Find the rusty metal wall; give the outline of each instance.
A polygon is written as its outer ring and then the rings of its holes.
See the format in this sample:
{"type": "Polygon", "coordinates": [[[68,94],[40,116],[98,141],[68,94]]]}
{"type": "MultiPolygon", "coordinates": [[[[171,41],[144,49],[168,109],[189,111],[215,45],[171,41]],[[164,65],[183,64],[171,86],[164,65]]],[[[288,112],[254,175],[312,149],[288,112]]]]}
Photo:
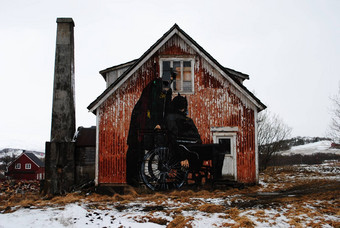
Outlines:
{"type": "Polygon", "coordinates": [[[237,181],[245,183],[256,183],[255,150],[255,134],[254,105],[249,102],[246,97],[236,90],[237,89],[226,80],[222,78],[221,74],[210,68],[209,64],[202,58],[198,58],[196,64],[201,67],[195,69],[195,94],[187,96],[189,107],[189,115],[194,121],[198,129],[204,143],[213,143],[213,136],[211,130],[212,127],[238,127],[236,144],[237,166],[237,181]]]}
{"type": "Polygon", "coordinates": [[[198,129],[204,143],[212,143],[213,139],[211,131],[211,127],[224,127],[228,126],[233,127],[237,126],[239,130],[237,134],[237,176],[239,182],[248,183],[256,183],[255,152],[255,134],[254,105],[203,58],[199,55],[188,45],[176,35],[159,49],[157,53],[151,58],[99,107],[99,160],[98,183],[126,183],[126,162],[127,140],[131,114],[133,108],[139,98],[144,87],[153,79],[158,76],[159,64],[159,58],[172,56],[191,57],[195,59],[195,85],[193,94],[186,94],[189,106],[189,115],[194,121],[198,129]]]}
{"type": "Polygon", "coordinates": [[[152,58],[146,63],[133,75],[116,91],[100,106],[99,111],[100,118],[99,123],[99,153],[98,176],[98,183],[126,183],[126,165],[127,139],[131,115],[133,109],[141,94],[143,89],[150,81],[156,77],[156,72],[158,72],[158,62],[154,63],[154,59],[152,58]]]}

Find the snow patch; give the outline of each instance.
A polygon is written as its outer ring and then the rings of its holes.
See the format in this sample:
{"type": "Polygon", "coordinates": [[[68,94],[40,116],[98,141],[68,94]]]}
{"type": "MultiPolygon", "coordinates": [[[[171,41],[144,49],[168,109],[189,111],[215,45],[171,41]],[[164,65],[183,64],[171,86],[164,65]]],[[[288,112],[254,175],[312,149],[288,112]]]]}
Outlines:
{"type": "Polygon", "coordinates": [[[325,141],[321,141],[313,143],[305,144],[306,145],[295,146],[290,149],[285,151],[279,152],[280,155],[289,155],[296,154],[309,155],[319,153],[326,153],[339,154],[340,156],[340,149],[337,149],[331,148],[331,141],[323,140],[325,141]]]}

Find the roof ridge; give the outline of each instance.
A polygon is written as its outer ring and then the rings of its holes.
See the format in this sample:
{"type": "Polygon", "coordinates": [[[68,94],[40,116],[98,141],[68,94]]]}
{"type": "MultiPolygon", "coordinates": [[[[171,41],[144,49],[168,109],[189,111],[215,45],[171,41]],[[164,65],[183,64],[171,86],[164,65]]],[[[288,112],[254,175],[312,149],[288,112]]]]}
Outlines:
{"type": "Polygon", "coordinates": [[[133,64],[114,82],[104,90],[104,92],[93,101],[87,108],[90,110],[96,105],[95,104],[101,100],[109,91],[125,77],[131,70],[132,69],[145,57],[146,57],[149,52],[155,47],[167,36],[175,29],[180,29],[178,25],[176,24],[174,24],[167,32],[163,34],[163,36],[156,41],[148,50],[143,53],[141,57],[137,59],[137,61],[133,64]]]}
{"type": "Polygon", "coordinates": [[[98,96],[87,108],[89,110],[94,112],[98,106],[98,103],[108,95],[110,91],[126,77],[146,56],[170,34],[173,30],[177,29],[180,34],[181,34],[190,42],[201,52],[209,59],[235,83],[247,94],[256,101],[259,109],[263,108],[264,109],[267,107],[252,93],[236,78],[238,76],[229,71],[232,71],[244,75],[244,79],[250,76],[246,77],[243,73],[230,69],[224,67],[214,58],[202,47],[192,38],[185,32],[175,23],[167,32],[163,34],[163,36],[156,41],[148,50],[143,53],[141,57],[136,60],[120,77],[105,89],[103,93],[98,96]]]}

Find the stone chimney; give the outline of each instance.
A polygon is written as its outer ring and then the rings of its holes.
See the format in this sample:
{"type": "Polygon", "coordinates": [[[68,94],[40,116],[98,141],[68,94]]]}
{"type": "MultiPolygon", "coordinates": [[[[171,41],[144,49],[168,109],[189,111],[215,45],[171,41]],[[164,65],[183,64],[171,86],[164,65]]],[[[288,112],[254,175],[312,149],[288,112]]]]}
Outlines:
{"type": "Polygon", "coordinates": [[[75,115],[74,80],[74,23],[72,18],[57,18],[57,30],[56,45],[55,58],[54,81],[52,113],[51,136],[51,142],[71,142],[75,131],[75,115]]]}
{"type": "Polygon", "coordinates": [[[75,144],[72,140],[75,132],[75,115],[74,80],[74,23],[72,18],[57,18],[57,32],[55,58],[54,81],[53,96],[51,134],[51,142],[46,142],[45,165],[45,180],[43,188],[43,193],[47,194],[58,195],[71,191],[71,190],[75,183],[75,144]]]}

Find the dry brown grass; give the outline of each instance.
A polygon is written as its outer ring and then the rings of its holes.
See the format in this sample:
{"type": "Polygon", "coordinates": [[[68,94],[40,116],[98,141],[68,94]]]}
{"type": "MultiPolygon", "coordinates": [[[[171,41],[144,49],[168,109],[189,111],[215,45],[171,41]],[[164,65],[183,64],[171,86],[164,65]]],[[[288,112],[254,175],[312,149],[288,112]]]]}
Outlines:
{"type": "Polygon", "coordinates": [[[105,195],[103,195],[94,193],[90,195],[85,197],[84,199],[88,202],[105,202],[112,201],[112,197],[105,195]]]}
{"type": "Polygon", "coordinates": [[[187,218],[182,215],[177,215],[167,226],[167,228],[192,228],[192,224],[191,226],[190,221],[192,221],[195,219],[192,217],[187,217],[187,218]]]}
{"type": "Polygon", "coordinates": [[[133,219],[137,222],[140,223],[145,223],[150,222],[155,223],[161,225],[166,225],[169,221],[166,219],[161,218],[157,217],[153,217],[152,214],[150,215],[134,217],[133,219]]]}
{"type": "Polygon", "coordinates": [[[237,217],[234,219],[236,223],[233,227],[240,227],[251,228],[255,226],[255,223],[248,218],[249,217],[243,216],[241,217],[237,217]]]}
{"type": "Polygon", "coordinates": [[[204,204],[200,206],[197,209],[200,211],[208,213],[221,213],[225,211],[225,207],[221,205],[209,204],[204,204]]]}
{"type": "Polygon", "coordinates": [[[82,201],[83,198],[84,197],[76,193],[70,193],[64,196],[58,196],[51,199],[50,202],[51,204],[62,205],[62,206],[67,204],[74,203],[82,201]]]}
{"type": "MultiPolygon", "coordinates": [[[[182,212],[193,213],[201,212],[208,213],[220,213],[219,218],[222,222],[215,226],[232,227],[254,227],[255,225],[253,221],[275,225],[275,220],[282,216],[287,217],[289,226],[296,227],[320,227],[323,223],[333,227],[340,227],[339,221],[330,220],[327,216],[340,217],[340,181],[329,179],[322,179],[318,173],[304,172],[297,173],[296,167],[271,167],[260,175],[267,186],[252,186],[241,190],[237,189],[199,190],[181,190],[151,193],[133,188],[126,189],[125,194],[116,194],[110,196],[93,193],[86,195],[79,193],[72,193],[62,196],[51,197],[47,196],[42,196],[37,192],[28,192],[24,194],[14,193],[0,196],[0,212],[5,213],[13,212],[19,208],[54,206],[62,206],[72,203],[85,203],[89,212],[94,209],[123,211],[129,208],[130,203],[138,201],[152,206],[144,206],[143,210],[149,213],[144,216],[131,217],[137,222],[150,222],[171,227],[192,227],[193,217],[184,217],[182,212]],[[280,192],[283,194],[263,199],[256,194],[260,192],[280,192]],[[154,215],[154,211],[162,211],[166,216],[173,217],[172,222],[154,215]],[[263,211],[268,208],[277,210],[277,214],[267,214],[263,211]],[[223,205],[214,204],[208,199],[216,199],[220,199],[223,205]],[[253,213],[247,213],[247,209],[253,209],[253,213]],[[309,220],[316,217],[319,219],[313,221],[309,220]],[[295,174],[297,178],[288,178],[295,174]],[[246,202],[252,202],[248,205],[242,205],[246,202]],[[260,203],[262,209],[256,208],[260,203]]],[[[206,214],[203,216],[211,216],[206,214]]]]}

